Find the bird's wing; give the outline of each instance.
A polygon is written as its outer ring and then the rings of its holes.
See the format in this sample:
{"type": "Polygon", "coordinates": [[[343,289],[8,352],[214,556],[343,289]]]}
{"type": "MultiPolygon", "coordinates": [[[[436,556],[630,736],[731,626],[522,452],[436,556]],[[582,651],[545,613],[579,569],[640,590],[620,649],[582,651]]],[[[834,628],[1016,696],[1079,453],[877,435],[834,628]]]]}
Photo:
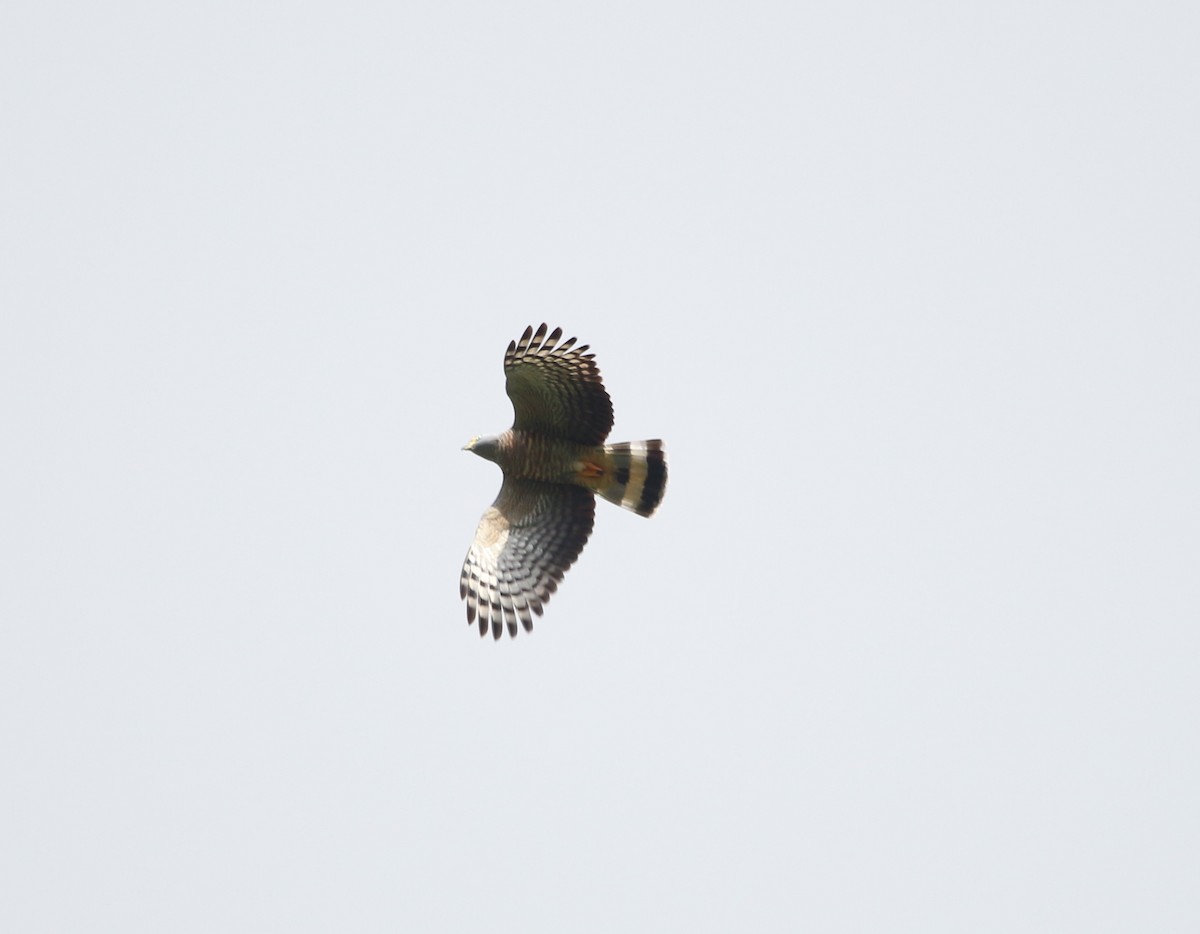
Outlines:
{"type": "Polygon", "coordinates": [[[575,346],[575,337],[558,344],[562,331],[557,327],[548,336],[544,322],[535,333],[531,327],[527,327],[520,340],[511,342],[505,354],[506,389],[514,408],[514,429],[531,431],[587,445],[601,445],[612,428],[613,414],[611,401],[605,389],[593,354],[587,353],[588,345],[575,346]]]}
{"type": "Polygon", "coordinates": [[[579,487],[505,478],[495,503],[485,511],[465,561],[460,578],[460,596],[466,600],[468,624],[477,620],[481,636],[489,631],[498,639],[505,624],[511,637],[516,635],[518,620],[528,632],[532,627],[532,614],[539,615],[565,573],[583,549],[593,527],[595,500],[591,492],[579,487]]]}

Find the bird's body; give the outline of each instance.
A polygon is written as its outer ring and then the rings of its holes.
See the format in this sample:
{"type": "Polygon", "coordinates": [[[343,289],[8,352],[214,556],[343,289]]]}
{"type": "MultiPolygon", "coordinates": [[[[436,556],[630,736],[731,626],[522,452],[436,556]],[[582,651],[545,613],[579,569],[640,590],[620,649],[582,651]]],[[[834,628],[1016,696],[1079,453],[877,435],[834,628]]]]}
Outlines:
{"type": "Polygon", "coordinates": [[[551,483],[572,483],[583,462],[596,448],[563,441],[533,432],[510,429],[495,437],[494,455],[486,449],[480,451],[478,442],[470,450],[498,464],[507,477],[551,483]]]}
{"type": "Polygon", "coordinates": [[[511,342],[505,356],[506,387],[515,409],[514,427],[497,436],[473,439],[465,448],[500,465],[505,477],[497,499],[482,518],[461,574],[460,594],[467,602],[468,623],[478,620],[481,636],[490,631],[498,639],[504,627],[515,637],[518,621],[527,631],[590,536],[594,515],[594,494],[647,517],[657,508],[665,490],[667,471],[661,440],[604,445],[613,422],[611,403],[587,346],[574,347],[574,338],[559,345],[560,328],[547,335],[545,323],[535,332],[528,327],[519,342],[511,342]]]}

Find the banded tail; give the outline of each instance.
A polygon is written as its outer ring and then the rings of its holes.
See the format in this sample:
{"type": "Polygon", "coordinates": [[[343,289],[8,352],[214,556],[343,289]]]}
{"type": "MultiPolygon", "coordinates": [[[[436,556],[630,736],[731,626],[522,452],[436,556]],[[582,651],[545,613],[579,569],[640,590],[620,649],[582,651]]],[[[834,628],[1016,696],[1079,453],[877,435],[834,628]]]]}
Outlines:
{"type": "Polygon", "coordinates": [[[667,469],[662,441],[654,440],[604,445],[605,468],[594,487],[596,493],[612,503],[647,517],[653,513],[663,498],[667,480],[667,469]]]}

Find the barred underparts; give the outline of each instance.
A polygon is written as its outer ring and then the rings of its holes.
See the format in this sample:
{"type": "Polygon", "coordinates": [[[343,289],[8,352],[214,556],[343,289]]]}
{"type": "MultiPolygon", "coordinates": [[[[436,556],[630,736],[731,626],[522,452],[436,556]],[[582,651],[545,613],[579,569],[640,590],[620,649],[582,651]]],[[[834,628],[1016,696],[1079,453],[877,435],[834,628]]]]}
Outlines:
{"type": "Polygon", "coordinates": [[[535,332],[530,326],[505,354],[506,388],[514,407],[514,427],[497,436],[473,438],[464,448],[501,466],[504,477],[498,497],[482,518],[460,575],[460,596],[466,601],[468,623],[478,622],[480,634],[500,638],[503,628],[515,637],[519,622],[527,631],[583,548],[593,528],[595,494],[640,515],[650,516],[662,500],[668,476],[661,440],[603,444],[613,425],[612,405],[588,347],[570,339],[560,344],[561,328],[548,333],[544,323],[535,332]]]}

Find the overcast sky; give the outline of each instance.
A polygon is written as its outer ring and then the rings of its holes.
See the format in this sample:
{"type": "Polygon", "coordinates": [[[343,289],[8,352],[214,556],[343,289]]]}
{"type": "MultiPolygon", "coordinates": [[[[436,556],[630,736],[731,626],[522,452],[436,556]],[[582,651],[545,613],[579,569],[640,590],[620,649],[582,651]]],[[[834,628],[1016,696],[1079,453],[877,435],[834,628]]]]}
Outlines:
{"type": "Polygon", "coordinates": [[[1200,181],[1200,14],[1187,3],[645,3],[57,4],[13,1],[0,14],[0,430],[0,929],[16,932],[506,931],[1194,931],[1200,929],[1200,181]],[[650,521],[600,502],[593,538],[531,634],[495,643],[467,627],[457,576],[478,519],[500,486],[496,467],[459,450],[467,439],[511,424],[501,365],[506,343],[542,320],[592,345],[616,407],[615,440],[665,438],[671,473],[664,505],[650,521]]]}

